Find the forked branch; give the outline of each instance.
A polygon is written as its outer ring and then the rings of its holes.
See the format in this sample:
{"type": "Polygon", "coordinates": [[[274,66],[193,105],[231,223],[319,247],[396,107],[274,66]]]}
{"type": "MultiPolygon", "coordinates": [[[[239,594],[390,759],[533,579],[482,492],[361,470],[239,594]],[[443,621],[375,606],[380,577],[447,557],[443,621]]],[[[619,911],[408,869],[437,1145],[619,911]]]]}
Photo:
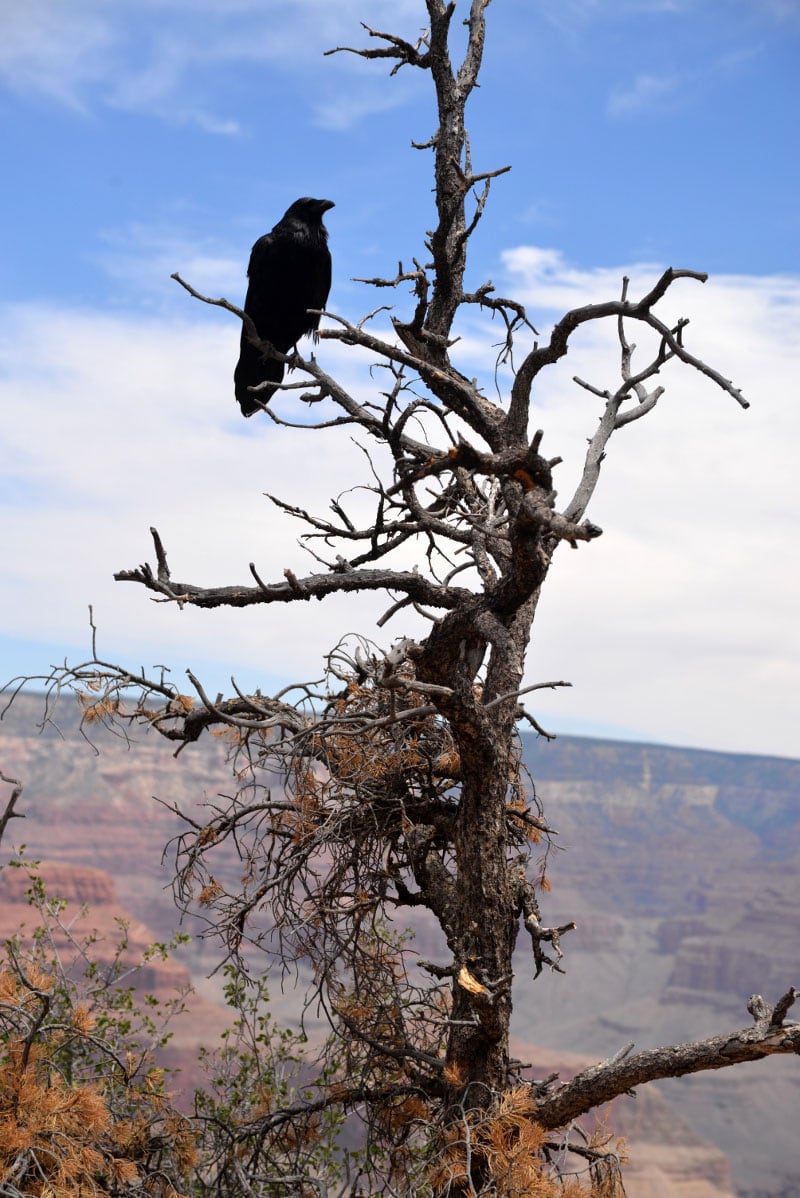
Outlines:
{"type": "Polygon", "coordinates": [[[553,1094],[541,1099],[538,1104],[537,1121],[549,1129],[565,1126],[588,1112],[647,1082],[699,1072],[719,1069],[780,1054],[800,1054],[800,1024],[783,1022],[785,1015],[799,993],[792,987],[778,1002],[774,1010],[779,1012],[779,1023],[772,1023],[773,1009],[765,1004],[768,1016],[756,1019],[754,1026],[699,1041],[652,1049],[596,1065],[577,1075],[553,1094]]]}

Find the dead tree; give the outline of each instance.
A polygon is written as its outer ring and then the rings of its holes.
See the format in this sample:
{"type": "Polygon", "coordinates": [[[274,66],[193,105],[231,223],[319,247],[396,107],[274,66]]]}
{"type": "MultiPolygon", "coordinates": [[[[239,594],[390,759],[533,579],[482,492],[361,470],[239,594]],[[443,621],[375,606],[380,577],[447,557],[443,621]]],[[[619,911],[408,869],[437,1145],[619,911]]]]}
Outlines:
{"type": "MultiPolygon", "coordinates": [[[[790,988],[775,1007],[752,999],[753,1026],[696,1043],[613,1057],[566,1083],[523,1077],[509,1055],[514,950],[520,931],[531,937],[531,970],[562,969],[562,938],[572,926],[548,926],[540,908],[541,848],[552,834],[524,772],[517,728],[525,719],[542,732],[523,704],[525,656],[542,586],[561,543],[585,552],[602,531],[585,518],[611,436],[657,407],[668,367],[701,372],[743,408],[748,405],[736,387],[688,346],[685,320],[667,324],[657,310],[676,279],[706,280],[696,271],[668,268],[646,294],[632,299],[625,279],[619,297],[568,311],[540,341],[521,304],[496,295],[490,282],[466,289],[467,251],[499,169],[474,169],[464,114],[480,70],[489,0],[426,0],[428,26],[416,43],[364,26],[370,46],[350,52],[430,74],[438,105],[438,129],[418,150],[433,152],[437,220],[412,268],[362,283],[399,295],[389,326],[327,313],[319,358],[293,359],[307,379],[308,437],[324,438],[329,427],[349,424],[371,448],[365,485],[374,502],[370,520],[358,524],[340,498],[321,516],[275,498],[276,507],[302,524],[319,566],[303,577],[287,568],[276,581],[253,562],[250,585],[207,586],[175,579],[155,529],[155,562],[115,574],[173,604],[206,608],[305,603],[335,594],[380,591],[389,597],[381,627],[412,612],[426,622],[424,634],[407,635],[380,649],[369,640],[343,642],[329,654],[324,680],[272,695],[239,693],[212,699],[191,674],[195,695],[183,695],[164,677],[148,677],[96,659],[53,675],[52,686],[78,688],[87,717],[147,723],[182,749],[211,729],[229,729],[238,785],[235,795],[212,806],[203,825],[189,819],[177,845],[177,894],[183,906],[200,903],[232,954],[257,945],[310,969],[307,1000],[321,1003],[332,1032],[321,1057],[328,1070],[315,1103],[268,1113],[236,1133],[255,1177],[259,1151],[277,1129],[335,1105],[361,1114],[370,1135],[369,1184],[388,1193],[528,1193],[566,1129],[593,1108],[647,1081],[800,1050],[800,1028],[784,1021],[797,992],[790,988]],[[574,380],[597,399],[599,413],[576,492],[560,505],[552,481],[560,458],[545,455],[544,433],[527,428],[538,376],[563,358],[579,328],[608,321],[620,345],[620,379],[612,385],[574,380]],[[458,315],[480,309],[500,326],[511,391],[494,400],[458,368],[458,315]],[[332,340],[369,352],[386,385],[370,395],[350,392],[324,369],[324,345],[332,340]],[[418,963],[394,930],[414,908],[424,909],[441,931],[441,959],[418,963]],[[467,31],[465,57],[456,65],[450,55],[451,22],[463,11],[467,31]],[[227,882],[215,864],[232,844],[247,867],[227,882]]],[[[609,1148],[573,1145],[597,1177],[617,1167],[609,1148]]],[[[278,390],[265,412],[276,438],[285,419],[278,390]]]]}

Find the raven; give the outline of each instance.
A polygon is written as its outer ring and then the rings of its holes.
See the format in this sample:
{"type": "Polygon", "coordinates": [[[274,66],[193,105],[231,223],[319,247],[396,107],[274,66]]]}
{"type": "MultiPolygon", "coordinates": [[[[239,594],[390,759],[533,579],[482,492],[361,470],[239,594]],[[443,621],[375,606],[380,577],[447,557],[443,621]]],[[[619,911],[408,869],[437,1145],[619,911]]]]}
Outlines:
{"type": "MultiPolygon", "coordinates": [[[[259,337],[284,354],[288,353],[304,334],[315,333],[319,324],[319,316],[307,310],[324,308],[331,286],[331,258],[322,217],[334,204],[329,200],[305,197],[296,200],[270,232],[259,239],[252,248],[248,269],[249,282],[244,309],[254,322],[259,337]]],[[[235,394],[243,415],[247,417],[260,410],[260,404],[268,402],[276,388],[272,385],[252,394],[248,389],[262,383],[279,384],[284,376],[284,363],[265,354],[251,342],[243,323],[239,359],[234,374],[235,394]]]]}

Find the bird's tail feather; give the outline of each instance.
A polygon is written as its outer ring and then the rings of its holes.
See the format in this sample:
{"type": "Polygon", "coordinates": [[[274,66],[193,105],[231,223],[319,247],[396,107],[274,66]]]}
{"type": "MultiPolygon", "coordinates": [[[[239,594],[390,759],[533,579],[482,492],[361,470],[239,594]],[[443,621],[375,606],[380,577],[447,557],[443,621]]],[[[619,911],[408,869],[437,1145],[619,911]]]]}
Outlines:
{"type": "Polygon", "coordinates": [[[267,386],[256,392],[251,392],[249,388],[258,386],[263,383],[279,384],[284,377],[284,363],[274,359],[266,358],[254,347],[245,342],[234,373],[235,395],[243,415],[248,417],[261,410],[261,405],[268,403],[275,391],[275,386],[267,386]]]}

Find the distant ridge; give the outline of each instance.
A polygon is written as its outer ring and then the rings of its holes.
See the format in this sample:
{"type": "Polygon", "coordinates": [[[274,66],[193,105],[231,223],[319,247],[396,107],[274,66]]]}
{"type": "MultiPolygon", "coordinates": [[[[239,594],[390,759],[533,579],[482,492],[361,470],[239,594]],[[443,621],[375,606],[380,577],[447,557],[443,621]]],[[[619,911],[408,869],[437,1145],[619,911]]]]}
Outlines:
{"type": "Polygon", "coordinates": [[[620,779],[634,785],[642,775],[643,762],[648,761],[654,782],[658,784],[688,784],[756,786],[800,791],[800,759],[699,749],[655,743],[565,735],[550,741],[525,731],[522,736],[526,761],[537,777],[559,779],[595,779],[599,767],[604,777],[620,779]]]}
{"type": "MultiPolygon", "coordinates": [[[[690,772],[694,780],[718,785],[729,777],[728,773],[734,762],[740,778],[763,780],[765,768],[778,781],[785,780],[792,785],[800,784],[800,755],[793,757],[730,752],[635,740],[560,734],[550,741],[531,732],[522,731],[526,761],[535,762],[541,777],[589,777],[589,760],[596,761],[595,754],[601,750],[609,765],[621,776],[628,769],[630,778],[641,769],[642,755],[647,752],[653,765],[665,771],[664,781],[677,782],[688,779],[690,772]]],[[[8,706],[13,690],[0,694],[0,731],[29,735],[35,734],[45,709],[46,695],[26,689],[8,706]]],[[[80,712],[77,702],[65,694],[56,707],[56,723],[65,734],[77,732],[80,712]]],[[[59,736],[55,728],[49,726],[43,733],[46,737],[59,736]]]]}

